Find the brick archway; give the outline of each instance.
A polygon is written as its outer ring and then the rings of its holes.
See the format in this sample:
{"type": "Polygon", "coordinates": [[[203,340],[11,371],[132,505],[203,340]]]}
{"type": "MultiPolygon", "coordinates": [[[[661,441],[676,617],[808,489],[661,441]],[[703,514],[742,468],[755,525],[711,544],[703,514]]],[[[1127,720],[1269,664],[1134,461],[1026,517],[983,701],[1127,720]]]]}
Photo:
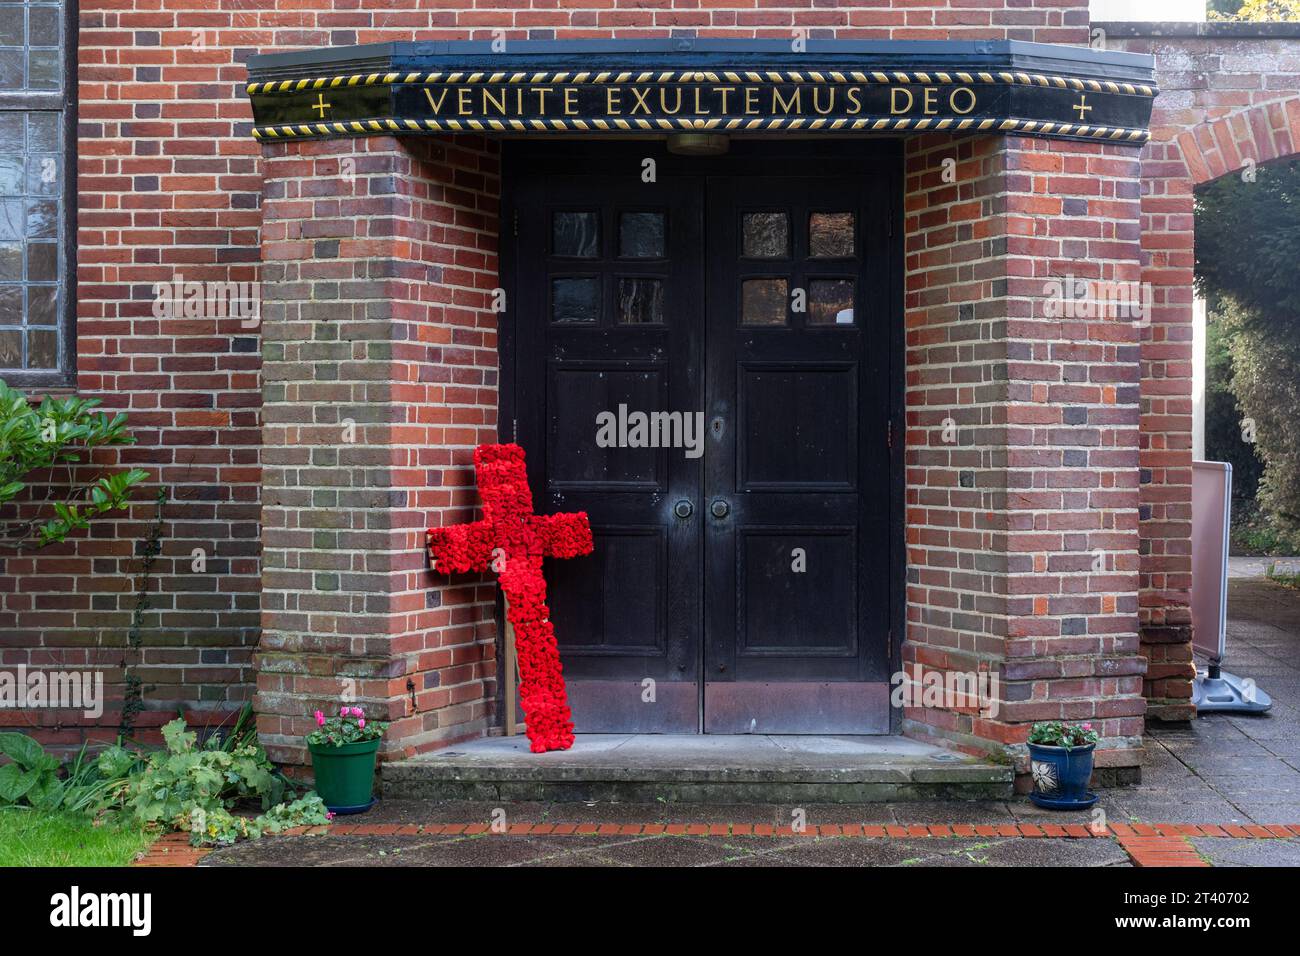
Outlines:
{"type": "Polygon", "coordinates": [[[1194,188],[1245,168],[1251,162],[1259,164],[1300,154],[1300,94],[1242,107],[1215,106],[1215,91],[1204,91],[1203,119],[1158,146],[1149,146],[1143,158],[1143,178],[1149,181],[1143,204],[1144,280],[1155,285],[1155,302],[1163,304],[1163,322],[1158,318],[1143,342],[1142,516],[1147,528],[1142,547],[1143,651],[1148,660],[1145,688],[1149,717],[1184,721],[1195,714],[1190,699],[1195,670],[1191,646],[1190,599],[1190,542],[1181,540],[1191,529],[1190,499],[1192,404],[1192,281],[1195,259],[1194,188]]]}
{"type": "Polygon", "coordinates": [[[1212,120],[1208,120],[1178,136],[1176,141],[1188,174],[1194,185],[1200,185],[1244,168],[1249,162],[1263,163],[1300,154],[1300,94],[1273,102],[1252,105],[1212,120]]]}
{"type": "Polygon", "coordinates": [[[1250,161],[1262,163],[1296,154],[1300,141],[1300,80],[1292,65],[1300,54],[1300,23],[1093,23],[1105,33],[1108,47],[1155,55],[1159,90],[1152,115],[1152,138],[1142,152],[1142,281],[1152,288],[1151,324],[1142,330],[1140,401],[1140,620],[1142,651],[1148,662],[1144,685],[1148,718],[1185,721],[1195,715],[1190,696],[1195,673],[1191,645],[1191,478],[1193,411],[1194,190],[1197,186],[1243,168],[1250,161]]]}

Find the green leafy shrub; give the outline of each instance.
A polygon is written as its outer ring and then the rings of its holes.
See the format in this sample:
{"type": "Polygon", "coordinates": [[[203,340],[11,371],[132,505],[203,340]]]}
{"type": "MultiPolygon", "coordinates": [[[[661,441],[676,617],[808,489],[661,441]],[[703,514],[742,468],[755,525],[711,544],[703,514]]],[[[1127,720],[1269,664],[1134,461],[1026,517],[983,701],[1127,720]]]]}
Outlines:
{"type": "Polygon", "coordinates": [[[1281,527],[1275,517],[1263,511],[1258,502],[1252,499],[1238,500],[1235,496],[1232,505],[1232,554],[1258,556],[1289,556],[1300,554],[1300,534],[1294,530],[1281,527]]]}
{"type": "Polygon", "coordinates": [[[0,752],[11,758],[11,762],[0,768],[0,807],[13,806],[33,808],[48,811],[59,810],[91,812],[98,808],[112,783],[124,777],[141,762],[138,756],[117,748],[129,759],[117,766],[105,765],[113,772],[104,774],[105,767],[87,758],[87,749],[84,745],[75,758],[65,765],[56,757],[48,753],[32,738],[17,732],[0,733],[0,752]]]}
{"type": "Polygon", "coordinates": [[[26,396],[0,380],[0,506],[8,505],[27,490],[36,473],[49,472],[48,481],[43,475],[44,496],[38,498],[32,517],[24,520],[13,518],[0,525],[0,543],[12,549],[40,547],[64,540],[71,533],[88,527],[93,518],[105,512],[126,507],[132,487],[147,479],[148,472],[137,468],[98,477],[77,485],[73,468],[99,446],[132,444],[135,440],[126,430],[126,414],[111,416],[93,411],[101,402],[74,396],[58,399],[48,396],[34,409],[26,396]],[[62,474],[63,481],[56,483],[55,474],[62,474]]]}
{"type": "Polygon", "coordinates": [[[1256,433],[1254,450],[1265,465],[1257,487],[1256,501],[1271,528],[1283,538],[1300,534],[1300,434],[1294,426],[1292,413],[1300,404],[1300,339],[1283,337],[1236,318],[1236,333],[1230,342],[1234,370],[1232,386],[1240,407],[1253,422],[1256,433]]]}
{"type": "Polygon", "coordinates": [[[1249,493],[1256,474],[1251,458],[1263,464],[1256,499],[1272,530],[1283,537],[1300,533],[1300,433],[1290,418],[1300,399],[1300,288],[1294,267],[1300,256],[1300,160],[1291,159],[1259,166],[1250,177],[1227,175],[1196,190],[1196,282],[1208,301],[1213,319],[1208,367],[1212,382],[1222,363],[1222,346],[1227,346],[1231,377],[1226,383],[1235,401],[1227,407],[1210,392],[1207,407],[1207,452],[1234,462],[1239,493],[1249,493]],[[1251,432],[1249,455],[1223,426],[1251,432]]]}
{"type": "Polygon", "coordinates": [[[44,809],[54,809],[61,795],[62,785],[58,773],[62,762],[47,753],[38,743],[25,735],[14,732],[0,733],[0,752],[9,757],[11,762],[0,767],[0,805],[16,805],[23,804],[44,809]]]}
{"type": "Polygon", "coordinates": [[[317,793],[295,794],[289,781],[273,766],[258,743],[251,722],[239,722],[230,734],[215,734],[199,745],[196,733],[187,730],[184,720],[177,719],[163,727],[164,749],[146,753],[115,744],[89,760],[85,747],[65,766],[28,736],[18,733],[0,733],[0,751],[12,759],[0,769],[0,806],[28,807],[46,811],[75,811],[90,815],[120,811],[147,828],[165,827],[191,833],[191,843],[229,844],[240,838],[256,838],[297,826],[325,824],[331,817],[317,793]],[[235,812],[243,805],[260,807],[262,814],[250,817],[235,812]]]}
{"type": "Polygon", "coordinates": [[[239,839],[258,839],[267,833],[278,833],[297,826],[322,824],[328,822],[330,815],[319,796],[313,792],[295,800],[273,806],[266,813],[253,817],[235,815],[223,807],[207,809],[197,806],[191,809],[187,823],[194,843],[211,843],[227,845],[239,839]]]}
{"type": "Polygon", "coordinates": [[[1094,745],[1099,741],[1100,735],[1093,728],[1090,722],[1079,724],[1071,724],[1059,721],[1036,722],[1032,727],[1028,739],[1030,743],[1043,746],[1062,747],[1068,750],[1073,748],[1094,745]]]}
{"type": "MultiPolygon", "coordinates": [[[[319,797],[313,793],[295,800],[287,781],[273,766],[258,744],[238,741],[227,749],[216,735],[200,746],[195,735],[180,718],[163,727],[165,749],[148,754],[140,771],[129,775],[112,788],[110,804],[123,808],[144,824],[158,824],[190,832],[192,842],[230,843],[241,836],[255,837],[293,826],[326,823],[330,817],[319,797]],[[258,802],[264,814],[251,820],[231,813],[242,802],[258,802]],[[293,802],[284,804],[287,795],[293,802]]],[[[125,759],[119,748],[111,748],[99,756],[104,774],[120,767],[125,759]]]]}
{"type": "Polygon", "coordinates": [[[1253,502],[1265,465],[1257,453],[1255,443],[1243,437],[1243,420],[1246,415],[1233,388],[1234,367],[1232,347],[1236,332],[1236,323],[1232,321],[1232,304],[1224,301],[1210,309],[1207,318],[1207,343],[1205,397],[1205,456],[1207,460],[1227,462],[1232,465],[1232,491],[1235,510],[1240,502],[1253,502]]]}
{"type": "Polygon", "coordinates": [[[1207,5],[1207,20],[1248,22],[1253,21],[1293,21],[1300,20],[1300,0],[1241,0],[1211,0],[1207,5]]]}

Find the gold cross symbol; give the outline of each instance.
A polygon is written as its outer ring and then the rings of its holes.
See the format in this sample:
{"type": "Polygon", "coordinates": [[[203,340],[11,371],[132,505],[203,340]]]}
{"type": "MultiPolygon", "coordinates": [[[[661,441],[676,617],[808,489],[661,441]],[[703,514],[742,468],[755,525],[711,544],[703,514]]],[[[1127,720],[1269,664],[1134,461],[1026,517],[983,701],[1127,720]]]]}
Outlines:
{"type": "Polygon", "coordinates": [[[1086,112],[1090,111],[1093,107],[1086,104],[1086,94],[1081,94],[1080,102],[1076,104],[1072,108],[1078,111],[1080,120],[1082,121],[1086,119],[1086,112]]]}
{"type": "Polygon", "coordinates": [[[323,100],[323,93],[318,94],[318,100],[316,104],[312,104],[310,107],[319,111],[319,118],[323,118],[325,114],[325,110],[329,109],[332,105],[323,100]]]}

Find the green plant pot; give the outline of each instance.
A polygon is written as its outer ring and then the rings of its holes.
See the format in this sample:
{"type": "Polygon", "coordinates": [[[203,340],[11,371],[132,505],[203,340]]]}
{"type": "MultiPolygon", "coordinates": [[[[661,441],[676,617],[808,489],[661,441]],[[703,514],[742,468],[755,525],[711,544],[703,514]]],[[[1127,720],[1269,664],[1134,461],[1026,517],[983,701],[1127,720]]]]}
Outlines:
{"type": "Polygon", "coordinates": [[[315,779],[315,790],[330,811],[343,814],[362,812],[373,805],[373,785],[379,739],[335,746],[308,743],[315,779]]]}

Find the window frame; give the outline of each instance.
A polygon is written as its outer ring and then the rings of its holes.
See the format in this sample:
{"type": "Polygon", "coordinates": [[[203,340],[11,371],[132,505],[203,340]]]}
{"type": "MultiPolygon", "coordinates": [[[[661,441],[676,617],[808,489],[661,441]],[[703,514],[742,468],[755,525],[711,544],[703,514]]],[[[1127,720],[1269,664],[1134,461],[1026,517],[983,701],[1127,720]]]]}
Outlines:
{"type": "Polygon", "coordinates": [[[62,237],[60,244],[63,261],[62,276],[64,292],[59,333],[62,361],[59,369],[0,369],[0,377],[11,387],[58,389],[75,387],[77,376],[76,334],[77,302],[77,210],[78,104],[77,71],[79,37],[78,0],[61,0],[63,7],[63,39],[62,90],[56,93],[26,90],[17,92],[0,91],[0,112],[18,112],[61,111],[63,144],[62,237]]]}

